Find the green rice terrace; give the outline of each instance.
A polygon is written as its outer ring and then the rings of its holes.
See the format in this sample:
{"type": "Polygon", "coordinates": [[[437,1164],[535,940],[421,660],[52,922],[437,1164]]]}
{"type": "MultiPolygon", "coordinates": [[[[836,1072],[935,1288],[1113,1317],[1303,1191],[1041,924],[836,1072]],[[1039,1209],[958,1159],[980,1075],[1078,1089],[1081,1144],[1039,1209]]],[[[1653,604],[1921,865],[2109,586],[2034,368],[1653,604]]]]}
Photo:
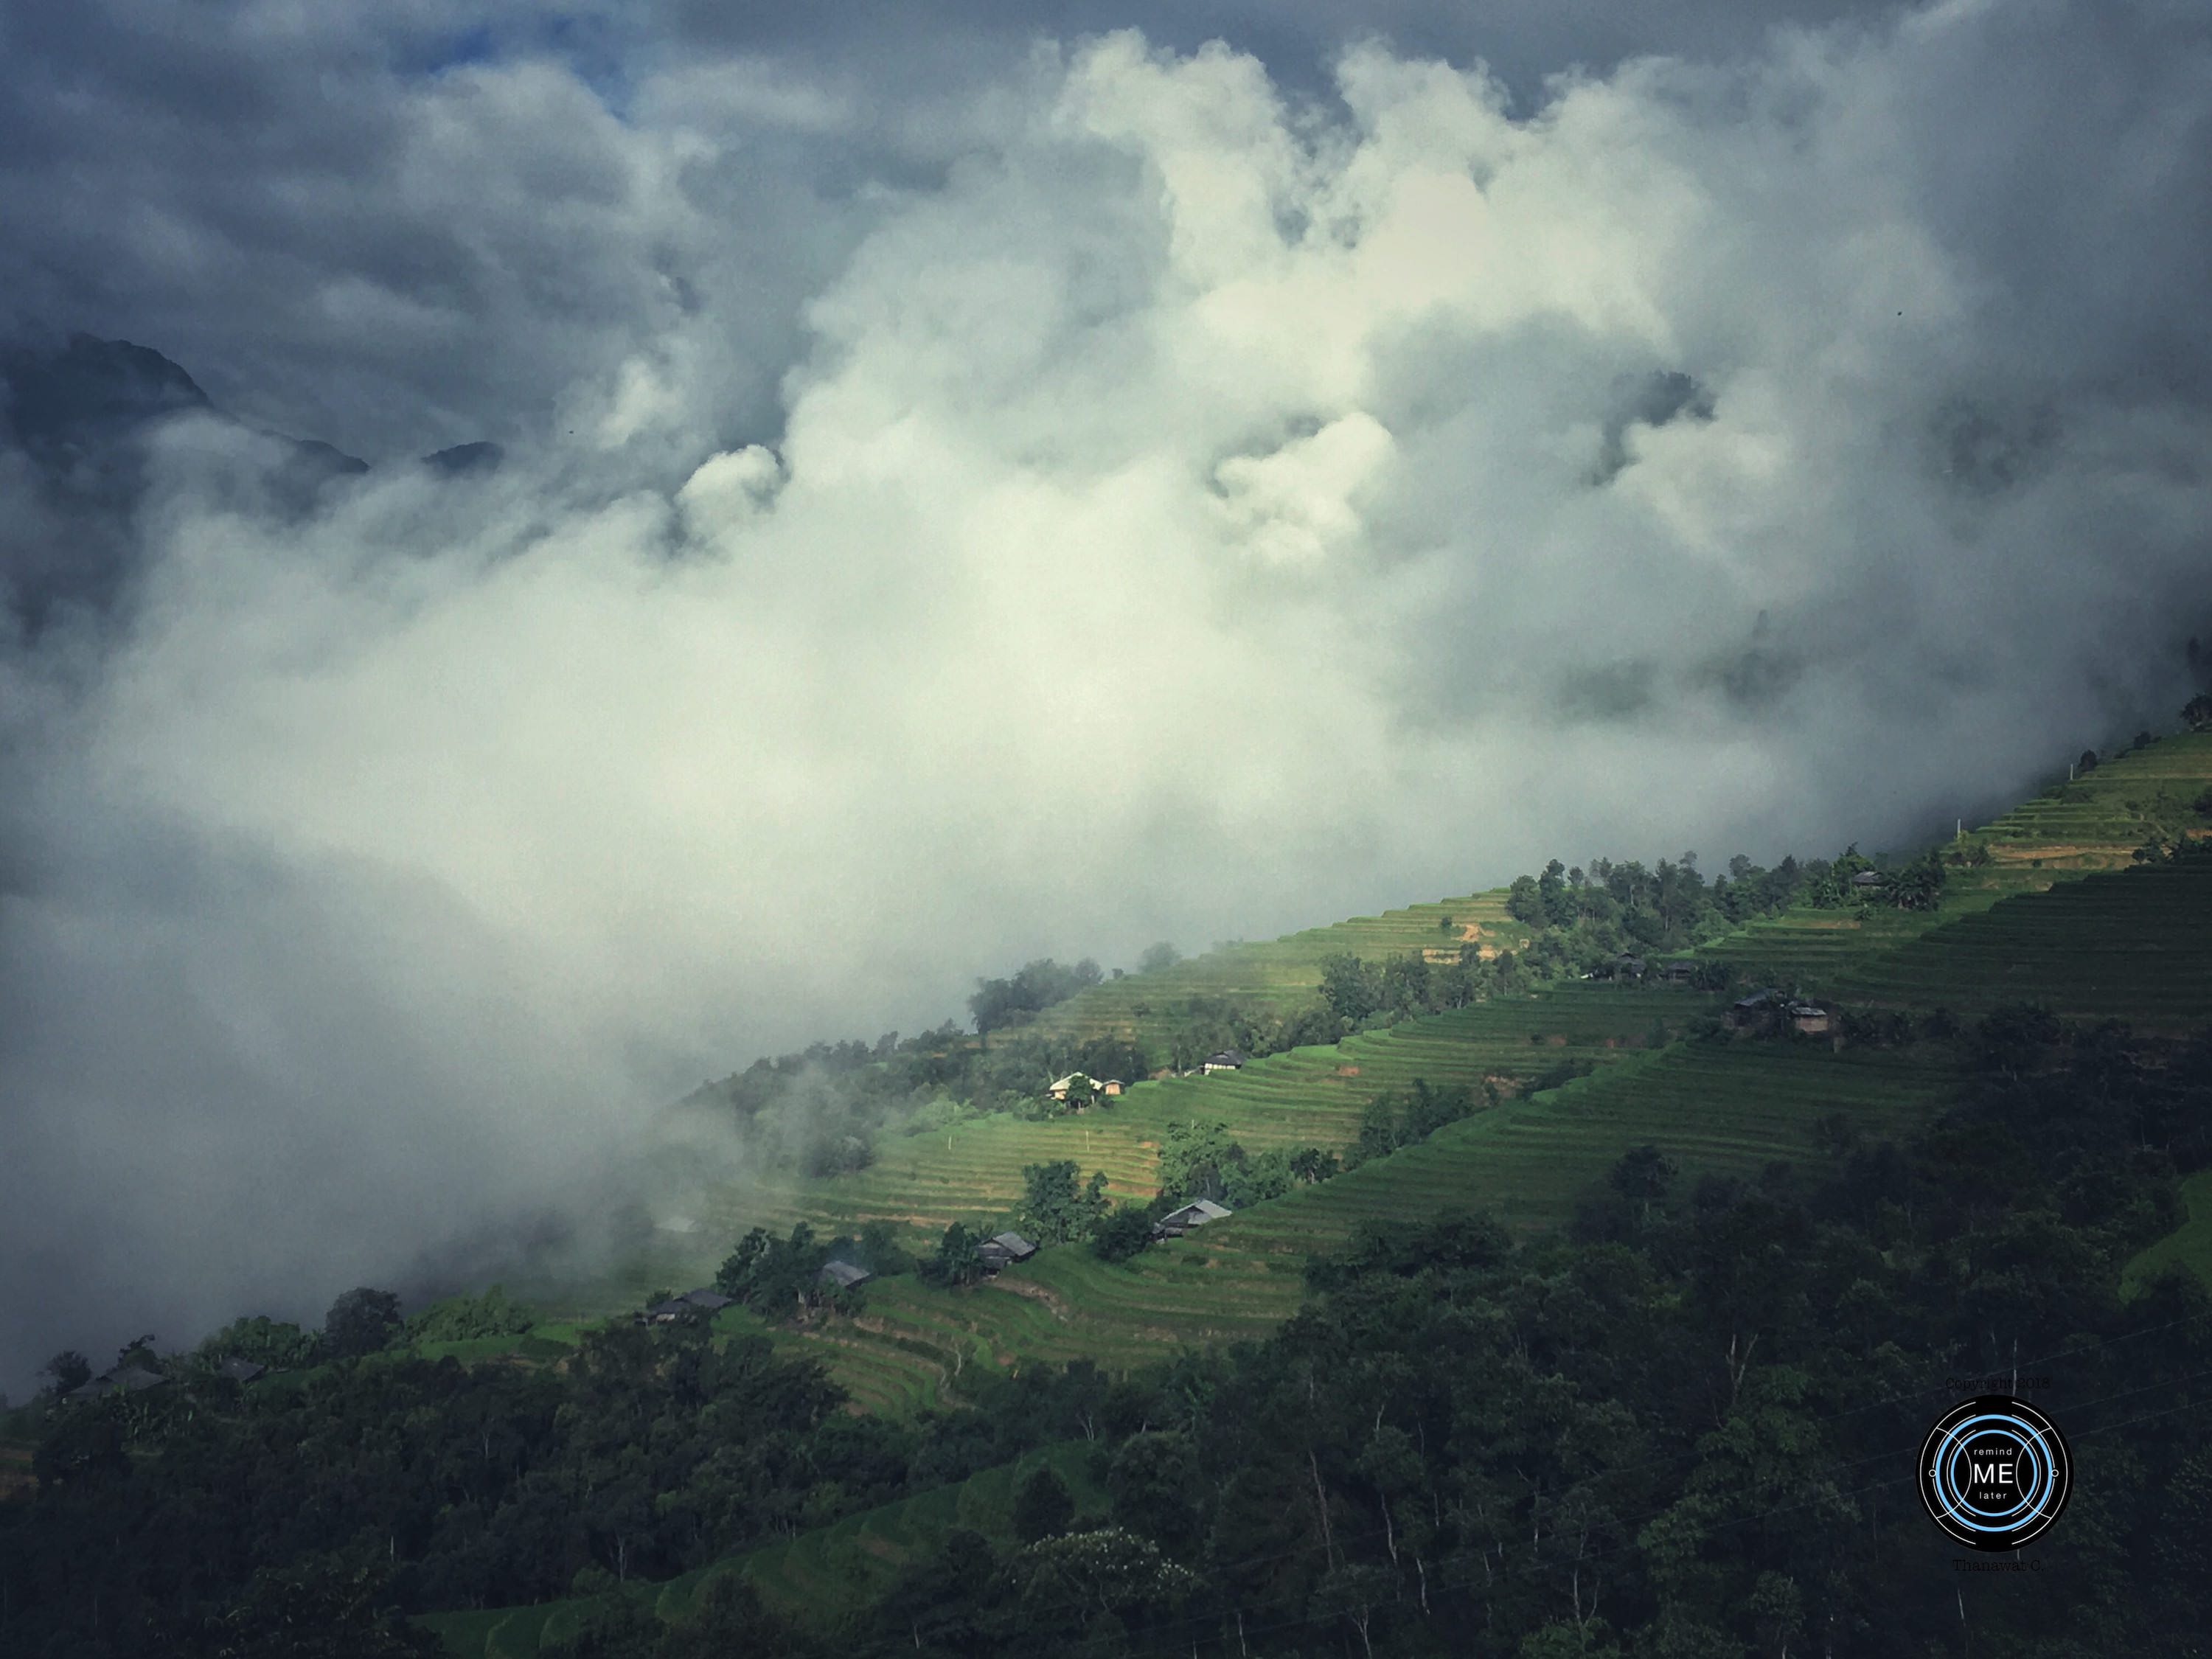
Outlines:
{"type": "Polygon", "coordinates": [[[1455,958],[1462,946],[1472,944],[1485,957],[1525,946],[1529,929],[1507,915],[1504,891],[1492,891],[1401,908],[1306,930],[1270,942],[1231,944],[1163,969],[1103,983],[1039,1017],[1034,1030],[1077,1036],[1121,1036],[1152,1048],[1163,1044],[1175,1009],[1194,999],[1218,998],[1281,1012],[1310,1000],[1323,958],[1341,951],[1370,958],[1419,951],[1436,960],[1455,958]]]}
{"type": "MultiPolygon", "coordinates": [[[[1300,1306],[1307,1261],[1346,1243],[1363,1223],[1419,1221],[1455,1210],[1486,1210],[1524,1233],[1560,1226],[1628,1148],[1656,1145],[1686,1174],[1753,1176],[1770,1164],[1818,1158],[1817,1126],[1838,1115],[1866,1139],[1906,1135],[1949,1097],[1954,1060],[1944,1044],[1738,1039],[1722,1030],[1729,995],[1686,986],[1565,981],[1249,1062],[1232,1073],[1149,1079],[1082,1114],[1033,1121],[1003,1114],[885,1139],[872,1166],[853,1175],[719,1191],[690,1250],[666,1249],[564,1299],[571,1317],[634,1308],[650,1286],[703,1280],[741,1230],[809,1222],[822,1237],[889,1221],[911,1249],[927,1249],[949,1224],[1002,1227],[1023,1199],[1024,1166],[1062,1158],[1103,1173],[1114,1200],[1146,1200],[1158,1191],[1160,1142],[1174,1124],[1217,1120],[1249,1152],[1352,1145],[1368,1103],[1382,1091],[1463,1084],[1490,1103],[1412,1145],[1110,1265],[1082,1245],[1055,1245],[971,1288],[935,1286],[909,1274],[875,1279],[858,1314],[775,1327],[736,1307],[716,1317],[716,1331],[765,1333],[781,1350],[817,1357],[860,1411],[903,1415],[959,1400],[963,1376],[1082,1358],[1121,1371],[1194,1346],[1263,1338],[1300,1306]]],[[[2136,847],[2191,833],[2191,802],[2212,781],[2212,735],[2169,739],[2051,790],[1965,839],[1968,856],[1932,910],[1793,908],[1702,945],[1699,957],[1848,1009],[1982,1013],[2002,1003],[2038,1000],[2065,1016],[2127,1018],[2145,1030],[2181,1030],[2212,1012],[2212,867],[2193,861],[2129,867],[2136,847]]],[[[1497,892],[1423,905],[1209,955],[1085,990],[1036,1022],[1069,1034],[1158,1037],[1165,1010],[1194,996],[1290,1007],[1311,998],[1322,957],[1525,948],[1528,934],[1497,892]]],[[[1001,1528],[1009,1470],[996,1470],[707,1570],[744,1572],[775,1605],[801,1613],[825,1583],[878,1580],[954,1522],[1001,1528]]],[[[574,1612],[558,1605],[437,1619],[452,1651],[471,1656],[531,1654],[574,1612]]],[[[2136,1264],[2145,1271],[2171,1258],[2212,1273],[2205,1243],[2212,1194],[2202,1175],[2189,1183],[2190,1223],[2136,1264]]],[[[633,1590],[680,1614],[706,1573],[633,1590]]],[[[1050,1453],[1086,1504],[1096,1497],[1074,1447],[1050,1453]]]]}
{"type": "MultiPolygon", "coordinates": [[[[1065,1158],[1103,1174],[1116,1200],[1152,1195],[1161,1136],[1177,1121],[1219,1120],[1247,1150],[1350,1145],[1372,1096],[1411,1084],[1497,1085],[1502,1103],[1333,1182],[1294,1191],[1118,1267],[1065,1245],[975,1289],[938,1289],[905,1277],[874,1282],[863,1314],[781,1336],[819,1353],[861,1407],[900,1412],[938,1401],[967,1366],[1088,1357],[1111,1367],[1137,1364],[1175,1346],[1261,1336],[1297,1306],[1305,1258],[1342,1242],[1360,1220],[1414,1219],[1451,1207],[1487,1208],[1523,1229],[1557,1224],[1626,1147],[1651,1141],[1686,1166],[1739,1172],[1808,1155],[1810,1121],[1841,1110],[1870,1133],[1899,1132],[1943,1094],[1938,1059],[1805,1044],[1683,1042],[1692,1024],[1719,1013],[1725,999],[1682,988],[1568,981],[1252,1062],[1235,1073],[1150,1080],[1083,1115],[1035,1122],[1002,1115],[887,1141],[873,1166],[854,1176],[721,1192],[695,1251],[658,1255],[574,1300],[579,1312],[634,1306],[651,1285],[704,1278],[744,1227],[810,1222],[823,1237],[888,1220],[924,1248],[950,1223],[1000,1226],[1022,1198],[1024,1166],[1065,1158]],[[1529,1085],[1564,1069],[1591,1069],[1591,1077],[1530,1093],[1529,1085]]],[[[1747,975],[1857,1006],[1982,1012],[2002,1002],[2039,999],[2066,1016],[2130,1015],[2146,1029],[2179,1028],[2212,1009],[2212,873],[2200,866],[2124,868],[2146,839],[2187,830],[2191,801],[2212,782],[2212,734],[2172,738],[2046,792],[1967,838],[1992,856],[1957,871],[1936,910],[1791,910],[1709,943],[1699,952],[1747,975]]],[[[1141,1036],[1158,1012],[1191,994],[1243,998],[1285,1007],[1311,996],[1322,958],[1344,950],[1370,957],[1468,944],[1516,949],[1528,936],[1496,892],[1411,907],[1103,983],[1048,1012],[1038,1026],[1141,1036]]]]}
{"type": "MultiPolygon", "coordinates": [[[[1963,839],[1966,848],[1984,849],[1987,861],[1954,870],[1936,911],[1870,910],[1856,914],[1802,908],[1765,920],[1701,948],[1700,955],[1729,962],[1754,977],[1802,986],[1808,993],[1848,996],[1849,975],[1923,934],[2011,900],[2047,892],[2095,872],[2126,872],[2137,848],[2154,837],[2168,842],[2207,833],[2204,818],[2191,807],[2212,779],[2212,732],[2176,736],[2105,763],[2078,780],[2058,783],[1963,839]]],[[[2103,948],[2124,952],[2136,948],[2129,924],[2117,917],[2103,948]]],[[[1980,981],[1969,977],[1948,1005],[1961,1011],[1972,1004],[1980,981]]]]}

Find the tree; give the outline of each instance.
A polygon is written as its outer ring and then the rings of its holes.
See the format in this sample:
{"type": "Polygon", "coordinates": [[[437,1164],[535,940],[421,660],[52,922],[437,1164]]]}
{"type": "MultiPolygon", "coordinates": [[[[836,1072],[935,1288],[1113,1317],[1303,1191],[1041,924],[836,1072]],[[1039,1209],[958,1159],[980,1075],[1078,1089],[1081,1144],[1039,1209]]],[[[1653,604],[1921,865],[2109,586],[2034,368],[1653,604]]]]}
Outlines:
{"type": "Polygon", "coordinates": [[[1565,872],[1560,861],[1555,859],[1549,861],[1536,884],[1538,906],[1541,913],[1541,920],[1552,926],[1564,927],[1572,923],[1577,908],[1575,896],[1564,880],[1565,872]]]}
{"type": "Polygon", "coordinates": [[[1388,1155],[1403,1143],[1401,1100],[1396,1091],[1386,1091],[1373,1096],[1363,1109],[1359,1127],[1352,1156],[1361,1163],[1388,1155]]]}
{"type": "MultiPolygon", "coordinates": [[[[1931,910],[1939,907],[1948,872],[1942,848],[1932,848],[1920,858],[1887,875],[1877,895],[1880,900],[1901,909],[1931,910]]],[[[1842,890],[1846,895],[1855,891],[1847,885],[1842,890]]]]}
{"type": "Polygon", "coordinates": [[[2201,693],[2189,700],[2180,712],[2180,717],[2193,732],[2212,729],[2212,693],[2201,693]]]}
{"type": "Polygon", "coordinates": [[[817,1242],[811,1226],[804,1221],[795,1224],[787,1240],[778,1241],[757,1226],[744,1236],[717,1272],[714,1288],[765,1316],[779,1319],[800,1313],[816,1297],[821,1269],[831,1255],[830,1246],[817,1242]]]}
{"type": "Polygon", "coordinates": [[[49,1379],[49,1392],[56,1397],[64,1395],[90,1381],[93,1374],[89,1361],[81,1352],[66,1348],[54,1355],[40,1370],[39,1375],[49,1379]]]}
{"type": "Polygon", "coordinates": [[[1176,1551],[1188,1540],[1199,1516],[1195,1501],[1201,1486],[1194,1448],[1186,1435],[1169,1430],[1135,1433],[1124,1442],[1109,1463],[1106,1482],[1117,1525],[1176,1551]]]}
{"type": "Polygon", "coordinates": [[[272,1370],[299,1369],[314,1364],[323,1355],[324,1345],[320,1334],[289,1322],[273,1320],[264,1315],[234,1320],[201,1343],[198,1353],[210,1364],[234,1358],[258,1364],[272,1370]]]}
{"type": "Polygon", "coordinates": [[[1515,878],[1510,885],[1506,907],[1509,914],[1515,919],[1534,927],[1542,927],[1547,919],[1540,893],[1537,879],[1523,874],[1515,878]]]}
{"type": "Polygon", "coordinates": [[[443,1644],[427,1632],[409,1623],[386,1605],[385,1574],[371,1565],[332,1556],[307,1557],[290,1567],[258,1571],[242,1595],[207,1626],[205,1651],[222,1659],[435,1659],[443,1644]]]}
{"type": "Polygon", "coordinates": [[[477,1297],[463,1293],[439,1302],[408,1320],[406,1327],[408,1340],[414,1342],[456,1340],[527,1333],[538,1322],[535,1312],[525,1304],[509,1299],[502,1285],[495,1284],[477,1297]]]}
{"type": "Polygon", "coordinates": [[[1086,959],[1069,968],[1047,958],[1030,961],[1010,978],[977,981],[977,991],[968,1000],[979,1036],[1027,1021],[1037,1013],[1101,981],[1103,975],[1097,962],[1086,959]]]}
{"type": "Polygon", "coordinates": [[[997,1565],[990,1542],[981,1534],[963,1527],[948,1528],[935,1552],[908,1565],[878,1602],[874,1616],[886,1650],[922,1654],[927,1659],[963,1659],[988,1650],[980,1627],[997,1565]]]}
{"type": "Polygon", "coordinates": [[[946,1228],[934,1255],[919,1267],[920,1276],[932,1283],[955,1286],[974,1284],[983,1277],[984,1267],[976,1240],[963,1224],[955,1222],[946,1228]]]}
{"type": "Polygon", "coordinates": [[[1363,1654],[1370,1659],[1374,1652],[1371,1627],[1376,1611],[1396,1599],[1398,1582],[1394,1575],[1381,1566],[1362,1563],[1347,1563],[1331,1571],[1316,1588],[1313,1601],[1316,1613],[1342,1615],[1358,1637],[1363,1654]]]}
{"type": "Polygon", "coordinates": [[[1356,1025],[1376,1012],[1382,1004],[1379,976],[1370,965],[1352,953],[1336,953],[1323,958],[1319,991],[1322,1000],[1332,1013],[1348,1025],[1356,1025]]]}
{"type": "Polygon", "coordinates": [[[404,1323],[397,1295],[365,1286],[348,1291],[336,1298],[325,1316],[323,1336],[332,1355],[339,1358],[358,1357],[383,1350],[403,1327],[404,1323]]]}
{"type": "Polygon", "coordinates": [[[1024,1229],[1042,1243],[1062,1243],[1088,1236],[1107,1209],[1104,1173],[1095,1173],[1088,1183],[1079,1186],[1079,1167],[1073,1159],[1024,1167],[1024,1202],[1022,1218],[1024,1229]]]}
{"type": "Polygon", "coordinates": [[[1203,1586],[1195,1574],[1167,1558],[1148,1540],[1122,1529],[1111,1528],[1046,1538],[1021,1549],[1008,1564],[1007,1574],[1024,1627],[1019,1652],[1041,1652],[1042,1641],[1073,1639],[1097,1631],[1143,1626],[1178,1611],[1203,1586]]]}
{"type": "Polygon", "coordinates": [[[1648,1220],[1653,1208],[1662,1201],[1676,1174],[1676,1166],[1653,1144],[1633,1148],[1617,1161],[1608,1176],[1609,1184],[1620,1197],[1637,1207],[1640,1219],[1648,1220]]]}
{"type": "Polygon", "coordinates": [[[1158,1189],[1162,1195],[1173,1199],[1219,1198],[1224,1190],[1224,1173],[1231,1164],[1243,1158],[1243,1149],[1230,1139],[1226,1126],[1219,1121],[1196,1120],[1170,1126],[1163,1137],[1158,1163],[1158,1189]]]}
{"type": "Polygon", "coordinates": [[[1401,1144],[1409,1145],[1425,1139],[1441,1127],[1470,1115],[1474,1109],[1473,1092],[1464,1083],[1432,1087],[1423,1079],[1416,1078],[1411,1085],[1400,1136],[1401,1144]]]}
{"type": "Polygon", "coordinates": [[[1118,1206],[1099,1222],[1091,1238],[1091,1249],[1100,1259],[1111,1262],[1126,1261],[1150,1246],[1154,1219],[1152,1206],[1132,1202],[1118,1206]]]}
{"type": "Polygon", "coordinates": [[[914,1272],[916,1266],[915,1258],[897,1243],[897,1230],[893,1223],[878,1218],[862,1224],[854,1254],[859,1262],[879,1278],[914,1272]]]}
{"type": "Polygon", "coordinates": [[[1163,941],[1146,947],[1139,959],[1139,971],[1146,973],[1159,972],[1175,965],[1183,958],[1173,944],[1163,941]]]}
{"type": "Polygon", "coordinates": [[[1012,1519],[1015,1535],[1024,1545],[1065,1531],[1074,1515],[1074,1501],[1065,1482],[1048,1465],[1039,1467],[1023,1480],[1016,1493],[1012,1519]]]}

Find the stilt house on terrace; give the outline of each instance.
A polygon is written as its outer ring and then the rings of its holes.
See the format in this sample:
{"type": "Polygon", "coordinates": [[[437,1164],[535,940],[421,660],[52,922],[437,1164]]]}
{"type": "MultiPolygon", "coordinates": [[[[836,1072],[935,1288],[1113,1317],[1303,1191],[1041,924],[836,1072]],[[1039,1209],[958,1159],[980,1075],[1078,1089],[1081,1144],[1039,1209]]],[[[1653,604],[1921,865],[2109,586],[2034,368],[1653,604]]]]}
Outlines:
{"type": "Polygon", "coordinates": [[[1180,1237],[1188,1231],[1227,1217],[1234,1212],[1227,1207],[1211,1200],[1199,1199],[1168,1212],[1155,1223],[1152,1231],[1154,1238],[1180,1237]]]}

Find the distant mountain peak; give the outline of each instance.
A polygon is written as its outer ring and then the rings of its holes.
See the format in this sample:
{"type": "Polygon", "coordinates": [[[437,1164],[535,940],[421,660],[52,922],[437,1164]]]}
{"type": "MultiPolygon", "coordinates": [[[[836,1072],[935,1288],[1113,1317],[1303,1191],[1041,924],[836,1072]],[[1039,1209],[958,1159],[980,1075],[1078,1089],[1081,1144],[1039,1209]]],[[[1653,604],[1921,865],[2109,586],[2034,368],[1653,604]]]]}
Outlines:
{"type": "Polygon", "coordinates": [[[0,386],[4,387],[9,416],[20,441],[30,445],[75,441],[175,413],[214,409],[206,394],[181,367],[154,349],[121,340],[104,340],[76,331],[58,349],[21,342],[0,348],[0,386]]]}
{"type": "Polygon", "coordinates": [[[504,451],[500,445],[484,440],[443,448],[422,457],[423,465],[446,476],[485,475],[498,469],[504,459],[504,451]]]}

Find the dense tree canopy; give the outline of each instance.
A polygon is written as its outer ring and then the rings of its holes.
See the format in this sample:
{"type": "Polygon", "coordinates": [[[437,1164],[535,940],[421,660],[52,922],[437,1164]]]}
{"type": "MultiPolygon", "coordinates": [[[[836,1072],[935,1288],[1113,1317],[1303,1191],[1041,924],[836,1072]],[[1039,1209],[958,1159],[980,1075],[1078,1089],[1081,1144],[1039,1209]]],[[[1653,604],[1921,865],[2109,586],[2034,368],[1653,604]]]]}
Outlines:
{"type": "Polygon", "coordinates": [[[1028,963],[1011,977],[981,980],[968,1001],[977,1032],[981,1035],[1018,1024],[1099,982],[1103,975],[1097,962],[1086,959],[1070,967],[1045,957],[1028,963]]]}
{"type": "MultiPolygon", "coordinates": [[[[2120,1265],[2178,1220],[2177,1176],[2212,1163],[2212,1035],[2170,1042],[2013,1007],[1970,1028],[1918,1027],[1904,1036],[1955,1068],[1955,1102],[1907,1146],[1826,1125],[1802,1164],[1745,1182],[1693,1175],[1690,1144],[1629,1149],[1561,1236],[1519,1239],[1480,1216],[1366,1231],[1309,1273],[1315,1297],[1273,1341],[1227,1352],[1175,1354],[1121,1378],[1085,1364],[964,1374],[963,1406],[901,1425],[849,1415],[816,1367],[778,1359],[766,1342],[684,1327],[590,1333],[563,1370],[371,1354],[240,1389],[173,1360],[169,1389],[47,1409],[32,1501],[0,1504],[0,1650],[15,1655],[410,1653],[392,1613],[592,1595],[574,1653],[653,1659],[726,1651],[878,1655],[1401,1654],[1834,1655],[1838,1659],[1962,1652],[1961,1611],[1975,1650],[2033,1659],[2191,1652],[2212,1611],[2196,1556],[2212,1506],[2212,1464],[2185,1433],[2212,1373],[2212,1294],[2185,1275],[2119,1294],[2120,1265]],[[677,1627],[633,1616],[619,1589],[1070,1440],[1085,1449],[1105,1509],[1062,1513],[1047,1483],[1022,1487],[1019,1529],[1000,1540],[955,1532],[910,1565],[882,1599],[799,1631],[733,1588],[677,1627]],[[1911,1491],[1919,1436],[1978,1377],[2016,1376],[2073,1442],[2081,1488],[2019,1583],[1959,1574],[1911,1491]]],[[[739,1257],[757,1266],[812,1242],[763,1237],[739,1257]]]]}

